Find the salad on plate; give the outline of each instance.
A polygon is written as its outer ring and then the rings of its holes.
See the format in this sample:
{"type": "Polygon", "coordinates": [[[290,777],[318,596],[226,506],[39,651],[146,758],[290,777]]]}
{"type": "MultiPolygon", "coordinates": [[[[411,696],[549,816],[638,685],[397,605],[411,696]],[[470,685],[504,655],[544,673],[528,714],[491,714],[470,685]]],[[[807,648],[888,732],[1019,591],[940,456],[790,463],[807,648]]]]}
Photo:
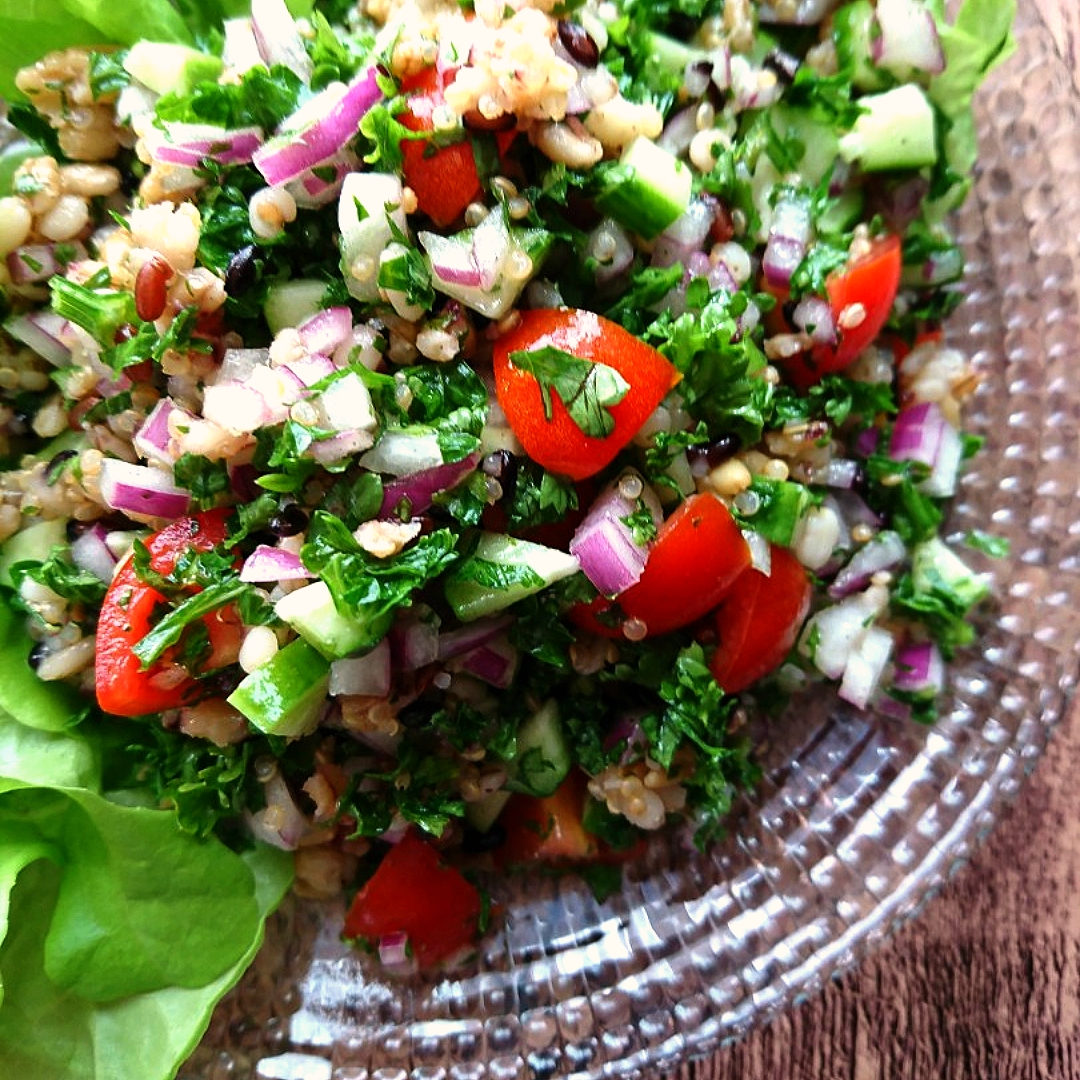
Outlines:
{"type": "Polygon", "coordinates": [[[0,158],[3,330],[0,336],[0,976],[0,1062],[29,1076],[172,1076],[260,944],[264,919],[290,887],[308,899],[347,898],[343,936],[395,973],[464,964],[500,912],[497,873],[575,871],[608,892],[656,829],[682,829],[699,846],[721,837],[734,798],[757,777],[747,721],[819,686],[886,721],[932,723],[951,655],[975,639],[970,615],[989,590],[965,561],[964,546],[996,551],[992,535],[945,536],[943,513],[977,441],[963,432],[963,411],[979,373],[941,332],[962,294],[963,257],[948,220],[967,192],[976,151],[970,99],[986,72],[1008,52],[1013,4],[966,0],[949,19],[940,0],[372,1],[182,0],[123,5],[0,2],[0,71],[12,134],[0,158]]]}

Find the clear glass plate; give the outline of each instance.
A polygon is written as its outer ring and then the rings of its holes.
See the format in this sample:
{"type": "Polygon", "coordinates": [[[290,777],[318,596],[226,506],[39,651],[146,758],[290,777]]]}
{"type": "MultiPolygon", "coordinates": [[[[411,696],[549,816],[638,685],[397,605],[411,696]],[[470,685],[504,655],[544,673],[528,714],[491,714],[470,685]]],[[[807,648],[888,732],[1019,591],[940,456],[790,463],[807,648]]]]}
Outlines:
{"type": "Polygon", "coordinates": [[[964,480],[948,526],[957,535],[979,527],[1010,538],[1008,559],[973,559],[995,581],[996,605],[984,618],[979,645],[959,659],[942,721],[930,729],[855,713],[829,700],[795,708],[765,732],[766,781],[741,805],[727,842],[703,856],[673,838],[657,839],[621,894],[601,905],[576,879],[529,878],[497,883],[506,926],[486,941],[478,961],[449,978],[390,982],[337,940],[341,910],[291,902],[272,921],[260,960],[219,1008],[205,1040],[181,1075],[189,1080],[542,1080],[554,1076],[632,1076],[708,1052],[814,992],[909,919],[971,852],[1036,762],[1069,701],[1077,677],[1080,630],[1080,516],[1077,499],[1080,447],[1080,382],[1074,373],[1080,321],[1077,290],[1080,231],[1080,131],[1077,88],[1035,11],[1022,10],[1016,55],[983,92],[978,108],[983,152],[972,198],[958,223],[969,258],[968,301],[950,325],[950,337],[974,358],[983,380],[970,411],[971,426],[987,441],[964,480]]]}

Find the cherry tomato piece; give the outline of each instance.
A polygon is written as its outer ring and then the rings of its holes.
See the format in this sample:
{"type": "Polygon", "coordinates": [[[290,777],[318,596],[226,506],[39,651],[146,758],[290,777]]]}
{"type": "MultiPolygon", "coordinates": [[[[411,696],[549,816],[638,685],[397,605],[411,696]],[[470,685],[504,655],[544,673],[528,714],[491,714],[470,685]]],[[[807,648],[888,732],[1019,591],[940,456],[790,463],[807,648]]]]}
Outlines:
{"type": "MultiPolygon", "coordinates": [[[[166,597],[138,577],[131,558],[119,567],[102,603],[96,634],[95,677],[98,703],[105,712],[125,716],[137,716],[177,707],[188,701],[197,685],[192,677],[168,662],[168,653],[145,670],[132,648],[151,630],[154,616],[166,597]]],[[[152,570],[162,575],[170,573],[183,553],[191,549],[207,552],[225,540],[228,510],[214,510],[175,521],[146,540],[152,570]]],[[[216,611],[204,619],[215,660],[235,659],[241,629],[234,614],[216,611]]]]}
{"type": "Polygon", "coordinates": [[[493,362],[497,397],[511,427],[529,456],[541,466],[579,481],[600,471],[631,440],[681,376],[662,355],[614,322],[582,309],[560,308],[523,310],[517,324],[494,342],[493,362]],[[548,417],[540,384],[533,374],[512,364],[510,353],[537,350],[550,346],[580,359],[603,364],[615,370],[630,386],[624,398],[609,407],[614,429],[603,438],[586,435],[571,416],[557,392],[549,392],[551,411],[548,417]]]}
{"type": "Polygon", "coordinates": [[[604,636],[622,637],[624,620],[635,619],[645,626],[645,636],[657,636],[688,625],[712,610],[751,563],[750,549],[726,506],[715,497],[704,493],[690,496],[662,523],[639,580],[613,602],[601,599],[589,605],[578,605],[569,614],[578,625],[604,636]],[[613,609],[616,602],[624,617],[616,624],[603,613],[613,609]]]}
{"type": "Polygon", "coordinates": [[[719,643],[709,666],[719,685],[728,693],[737,693],[778,667],[790,652],[809,610],[811,587],[806,570],[790,550],[773,545],[771,549],[771,571],[768,576],[753,568],[747,570],[737,578],[717,608],[714,617],[719,643]]]}
{"type": "Polygon", "coordinates": [[[587,777],[575,769],[549,797],[536,797],[519,794],[513,794],[499,818],[499,824],[506,830],[506,839],[497,851],[498,861],[510,865],[538,862],[576,862],[595,858],[598,851],[597,840],[584,830],[582,821],[587,793],[587,777]]]}
{"type": "Polygon", "coordinates": [[[366,940],[376,944],[383,936],[404,932],[419,965],[429,966],[453,955],[476,939],[482,906],[480,893],[460,872],[446,864],[434,847],[411,829],[386,855],[373,875],[356,895],[345,920],[344,933],[347,938],[366,940]]]}

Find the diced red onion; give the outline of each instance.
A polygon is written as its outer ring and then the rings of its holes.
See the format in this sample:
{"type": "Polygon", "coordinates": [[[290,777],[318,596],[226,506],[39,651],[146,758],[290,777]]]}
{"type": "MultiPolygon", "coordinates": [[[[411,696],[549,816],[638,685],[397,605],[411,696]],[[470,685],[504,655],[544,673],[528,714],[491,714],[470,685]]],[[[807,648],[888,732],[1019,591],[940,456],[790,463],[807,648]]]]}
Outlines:
{"type": "Polygon", "coordinates": [[[868,458],[877,451],[880,438],[880,430],[873,425],[862,430],[857,436],[853,445],[853,450],[861,457],[868,458]]]}
{"type": "Polygon", "coordinates": [[[152,158],[160,163],[197,168],[207,159],[223,165],[246,165],[264,140],[263,131],[256,127],[228,129],[211,125],[177,123],[166,124],[163,133],[154,132],[146,141],[152,158]]]}
{"type": "Polygon", "coordinates": [[[274,414],[264,396],[255,388],[242,384],[215,384],[206,386],[204,391],[203,416],[227,430],[250,433],[274,422],[274,414]]]}
{"type": "Polygon", "coordinates": [[[663,149],[677,157],[683,155],[689,148],[697,132],[697,118],[698,104],[682,109],[668,121],[656,143],[663,149]]]}
{"type": "Polygon", "coordinates": [[[484,645],[505,632],[513,622],[512,616],[502,615],[480,620],[463,627],[440,634],[438,638],[437,659],[447,661],[484,645]]]}
{"type": "Polygon", "coordinates": [[[811,341],[819,345],[833,345],[837,339],[836,327],[830,303],[822,297],[809,295],[802,298],[797,304],[792,314],[792,319],[795,326],[807,333],[811,341]]]}
{"type": "Polygon", "coordinates": [[[339,195],[345,176],[361,167],[357,156],[346,148],[326,160],[318,163],[285,186],[299,207],[316,208],[326,205],[339,195]]]}
{"type": "Polygon", "coordinates": [[[377,69],[372,65],[347,85],[336,83],[330,85],[284,122],[278,135],[256,151],[252,159],[254,166],[271,185],[286,184],[337,153],[356,133],[359,121],[382,96],[377,81],[377,69]]]}
{"type": "Polygon", "coordinates": [[[102,461],[100,475],[100,489],[105,505],[122,512],[172,520],[186,514],[190,503],[190,493],[177,487],[169,474],[159,469],[133,464],[114,458],[106,458],[102,461]]]}
{"type": "Polygon", "coordinates": [[[498,207],[489,212],[476,228],[473,235],[472,250],[473,260],[479,272],[479,285],[483,290],[492,289],[499,277],[500,271],[508,255],[511,239],[505,216],[498,207]]]}
{"type": "Polygon", "coordinates": [[[283,777],[276,770],[274,774],[264,785],[266,807],[247,816],[247,820],[253,834],[265,842],[283,850],[294,850],[313,828],[307,819],[300,811],[283,777]]]}
{"type": "Polygon", "coordinates": [[[309,357],[288,362],[280,367],[295,377],[304,388],[309,389],[338,370],[331,360],[326,355],[316,354],[309,357]]]}
{"type": "Polygon", "coordinates": [[[408,946],[408,936],[403,932],[396,932],[391,934],[383,935],[378,941],[378,952],[380,964],[387,972],[395,974],[408,974],[415,970],[416,966],[415,958],[411,956],[408,946]]]}
{"type": "Polygon", "coordinates": [[[379,518],[392,519],[398,516],[397,510],[406,499],[410,508],[410,516],[419,516],[431,507],[434,494],[454,488],[478,467],[481,456],[477,451],[456,462],[439,465],[385,485],[379,518]]]}
{"type": "Polygon", "coordinates": [[[368,434],[367,447],[373,443],[377,421],[370,393],[360,376],[353,372],[348,372],[334,380],[319,394],[316,400],[324,427],[331,431],[341,433],[358,430],[368,434]]]}
{"type": "Polygon", "coordinates": [[[664,267],[680,262],[685,265],[691,253],[700,253],[714,221],[716,206],[715,200],[708,196],[692,200],[685,212],[660,234],[653,247],[651,262],[653,266],[664,267]]]}
{"type": "MultiPolygon", "coordinates": [[[[410,825],[407,819],[395,811],[392,817],[390,826],[378,837],[387,844],[395,845],[401,841],[409,831],[410,825]]],[[[397,747],[389,751],[381,751],[387,756],[392,756],[397,747]]]]}
{"type": "Polygon", "coordinates": [[[406,672],[418,670],[436,661],[439,657],[439,617],[425,605],[415,605],[398,616],[388,636],[390,642],[393,669],[406,672]]]}
{"type": "Polygon", "coordinates": [[[243,563],[239,576],[242,581],[260,583],[277,583],[281,581],[306,580],[314,576],[303,563],[299,555],[294,552],[264,544],[259,544],[243,563]]]}
{"type": "Polygon", "coordinates": [[[291,69],[305,84],[310,82],[313,66],[292,16],[283,0],[251,0],[251,25],[257,48],[264,61],[270,66],[279,64],[291,69]]]}
{"type": "Polygon", "coordinates": [[[81,569],[93,574],[105,583],[111,582],[117,563],[116,558],[105,542],[109,531],[99,523],[94,523],[71,543],[71,557],[74,564],[81,569]]]}
{"type": "Polygon", "coordinates": [[[358,695],[385,698],[390,695],[392,680],[390,642],[384,638],[370,651],[362,656],[345,658],[334,661],[330,668],[329,695],[334,696],[358,695]]]}
{"type": "Polygon", "coordinates": [[[642,749],[647,748],[647,740],[637,716],[622,714],[615,720],[603,741],[603,747],[607,752],[618,747],[624,748],[620,760],[625,764],[639,756],[642,749]]]}
{"type": "Polygon", "coordinates": [[[13,282],[17,284],[33,284],[43,282],[63,271],[68,262],[83,260],[87,257],[86,249],[80,241],[67,241],[60,243],[38,243],[21,245],[7,255],[7,266],[13,282]]]}
{"type": "Polygon", "coordinates": [[[168,397],[160,399],[142,425],[131,439],[134,447],[143,459],[170,466],[176,459],[177,455],[170,446],[171,438],[169,427],[171,416],[175,413],[179,413],[189,420],[194,420],[192,414],[174,404],[168,397]]]}
{"type": "Polygon", "coordinates": [[[662,514],[657,497],[646,484],[638,498],[628,499],[620,491],[621,480],[613,483],[596,499],[570,541],[569,552],[579,560],[582,572],[602,594],[611,597],[621,594],[640,579],[648,557],[648,546],[636,543],[631,529],[624,520],[636,511],[639,499],[649,508],[655,524],[659,524],[662,514]]]}
{"type": "Polygon", "coordinates": [[[899,534],[891,530],[882,530],[860,547],[836,576],[828,591],[833,598],[838,599],[865,588],[876,573],[891,570],[900,565],[906,556],[906,548],[899,534]]]}
{"type": "Polygon", "coordinates": [[[297,329],[301,344],[308,353],[330,356],[339,345],[346,340],[352,329],[352,315],[348,306],[336,306],[321,310],[302,322],[297,329]]]}
{"type": "Polygon", "coordinates": [[[937,404],[932,402],[922,402],[901,410],[895,421],[888,454],[895,461],[918,461],[930,467],[930,475],[918,484],[920,491],[933,496],[946,497],[955,493],[956,482],[963,453],[962,441],[937,404]]]}
{"type": "Polygon", "coordinates": [[[328,438],[314,441],[305,453],[322,464],[333,464],[370,448],[373,441],[373,435],[368,430],[345,430],[328,438]]]}
{"type": "Polygon", "coordinates": [[[901,691],[913,693],[940,693],[945,687],[945,665],[939,649],[934,642],[909,643],[900,648],[895,658],[893,684],[894,688],[901,691]]]}
{"type": "Polygon", "coordinates": [[[69,325],[68,321],[52,311],[42,310],[15,316],[5,323],[4,328],[10,336],[26,345],[38,355],[56,367],[63,367],[69,365],[71,358],[71,349],[65,338],[65,332],[69,325]]]}
{"type": "Polygon", "coordinates": [[[512,683],[519,659],[518,651],[504,635],[500,635],[460,656],[455,666],[464,671],[499,689],[507,689],[512,683]]]}
{"type": "Polygon", "coordinates": [[[945,57],[935,21],[929,7],[914,0],[878,0],[875,10],[874,19],[878,33],[872,34],[871,55],[874,63],[901,75],[911,68],[931,74],[939,74],[945,69],[945,57]]]}
{"type": "MultiPolygon", "coordinates": [[[[728,265],[720,259],[714,262],[710,261],[710,266],[705,276],[710,286],[713,291],[726,291],[733,294],[739,291],[738,284],[728,265]]],[[[742,315],[746,316],[749,311],[749,305],[742,315]]],[[[744,332],[750,327],[742,327],[744,332]]]]}
{"type": "Polygon", "coordinates": [[[788,285],[792,275],[805,256],[811,233],[810,207],[805,200],[796,198],[780,199],[776,206],[763,259],[763,270],[769,283],[775,285],[788,285]]]}
{"type": "Polygon", "coordinates": [[[799,0],[795,5],[764,3],[759,7],[759,18],[764,23],[778,23],[803,26],[818,24],[837,6],[838,0],[799,0]]]}
{"type": "Polygon", "coordinates": [[[586,257],[595,261],[595,274],[597,283],[604,284],[616,278],[629,268],[634,258],[634,245],[627,230],[610,218],[604,218],[590,233],[586,243],[586,257]]]}
{"type": "Polygon", "coordinates": [[[334,352],[332,359],[336,366],[344,367],[356,362],[373,371],[381,366],[383,355],[376,346],[379,334],[372,326],[365,324],[353,327],[350,333],[334,352]]]}
{"type": "Polygon", "coordinates": [[[888,631],[878,626],[869,626],[864,632],[858,646],[850,655],[845,665],[838,693],[841,698],[861,709],[867,707],[877,690],[887,666],[894,646],[894,639],[888,631]]]}
{"type": "Polygon", "coordinates": [[[444,463],[436,432],[427,430],[388,429],[384,431],[376,444],[361,460],[361,464],[367,469],[400,477],[411,476],[428,469],[433,469],[444,463]]]}

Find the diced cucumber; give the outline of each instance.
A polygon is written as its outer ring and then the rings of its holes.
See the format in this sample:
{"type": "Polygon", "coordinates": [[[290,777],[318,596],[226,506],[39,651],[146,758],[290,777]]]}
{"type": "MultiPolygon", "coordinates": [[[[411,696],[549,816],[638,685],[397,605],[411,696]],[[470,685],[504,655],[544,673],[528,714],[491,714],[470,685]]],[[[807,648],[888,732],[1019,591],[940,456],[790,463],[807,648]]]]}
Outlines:
{"type": "Polygon", "coordinates": [[[923,91],[916,84],[906,84],[894,89],[860,98],[859,103],[866,111],[859,116],[850,132],[841,137],[839,145],[841,157],[850,162],[857,162],[866,173],[895,169],[916,169],[933,164],[937,158],[937,146],[934,111],[923,91]]]}
{"type": "Polygon", "coordinates": [[[364,302],[373,302],[379,299],[378,274],[380,255],[394,238],[389,221],[393,221],[402,234],[407,234],[408,226],[402,205],[403,187],[400,177],[388,173],[352,172],[345,177],[338,202],[338,224],[340,232],[341,268],[348,290],[353,297],[364,302]]]}
{"type": "Polygon", "coordinates": [[[843,192],[838,198],[828,203],[816,224],[819,234],[828,236],[847,232],[861,220],[865,202],[864,193],[859,189],[854,189],[843,192]]]}
{"type": "Polygon", "coordinates": [[[304,640],[297,639],[278,651],[273,658],[248,675],[228,698],[228,702],[244,715],[254,727],[267,734],[292,738],[307,734],[316,724],[328,691],[330,662],[304,640]]]}
{"type": "Polygon", "coordinates": [[[380,619],[374,624],[354,618],[341,612],[335,604],[328,586],[321,580],[284,595],[275,605],[275,613],[306,641],[328,659],[339,659],[376,644],[387,632],[391,618],[380,619]]]}
{"type": "Polygon", "coordinates": [[[653,239],[686,211],[692,194],[692,175],[688,166],[645,136],[638,136],[627,145],[618,164],[606,173],[603,185],[595,200],[596,208],[646,239],[653,239]]]}
{"type": "Polygon", "coordinates": [[[770,110],[770,122],[775,133],[787,142],[797,140],[803,148],[797,163],[797,168],[802,177],[812,185],[818,185],[829,173],[837,162],[839,142],[833,128],[814,118],[808,110],[779,103],[770,110]]]}
{"type": "Polygon", "coordinates": [[[964,563],[962,559],[938,538],[935,537],[920,544],[912,551],[912,583],[916,593],[923,595],[939,594],[947,597],[964,610],[969,609],[989,595],[989,585],[984,577],[976,574],[964,563]]]}
{"type": "Polygon", "coordinates": [[[551,795],[570,772],[573,761],[560,721],[558,706],[554,700],[549,700],[520,725],[517,735],[517,751],[510,767],[508,788],[541,798],[551,795]]]}
{"type": "Polygon", "coordinates": [[[264,306],[264,315],[270,331],[275,335],[284,329],[297,326],[323,308],[323,301],[326,291],[326,282],[314,279],[297,279],[277,283],[269,289],[264,306]]]}
{"type": "Polygon", "coordinates": [[[505,807],[512,793],[505,789],[500,789],[477,800],[465,803],[465,819],[469,826],[478,832],[488,832],[495,823],[505,807]]]}
{"type": "Polygon", "coordinates": [[[123,62],[124,69],[135,79],[158,94],[175,93],[181,95],[189,95],[200,82],[215,81],[224,69],[223,60],[181,44],[140,41],[131,47],[123,62]]]}
{"type": "Polygon", "coordinates": [[[28,158],[41,156],[45,154],[46,150],[38,144],[22,139],[18,139],[4,147],[0,152],[0,195],[9,195],[12,190],[14,175],[19,166],[28,158]]]}
{"type": "Polygon", "coordinates": [[[889,84],[890,80],[885,72],[875,66],[872,59],[872,38],[874,23],[874,7],[869,0],[855,0],[842,6],[833,14],[833,39],[841,71],[849,73],[853,83],[858,89],[865,91],[876,91],[885,89],[889,84]]]}
{"type": "Polygon", "coordinates": [[[468,622],[499,611],[555,582],[578,572],[579,564],[575,557],[553,548],[495,533],[482,533],[473,552],[460,563],[448,577],[445,584],[445,594],[447,601],[461,621],[468,622]]]}
{"type": "Polygon", "coordinates": [[[742,513],[741,517],[747,525],[772,543],[787,547],[791,545],[800,519],[810,505],[812,496],[805,485],[787,481],[773,480],[762,477],[755,477],[749,490],[757,499],[757,509],[752,513],[742,513]]]}
{"type": "Polygon", "coordinates": [[[40,562],[46,560],[55,546],[67,543],[66,534],[66,521],[62,519],[49,519],[35,522],[11,536],[0,548],[0,584],[11,588],[12,584],[10,570],[18,562],[29,561],[40,562]]]}

